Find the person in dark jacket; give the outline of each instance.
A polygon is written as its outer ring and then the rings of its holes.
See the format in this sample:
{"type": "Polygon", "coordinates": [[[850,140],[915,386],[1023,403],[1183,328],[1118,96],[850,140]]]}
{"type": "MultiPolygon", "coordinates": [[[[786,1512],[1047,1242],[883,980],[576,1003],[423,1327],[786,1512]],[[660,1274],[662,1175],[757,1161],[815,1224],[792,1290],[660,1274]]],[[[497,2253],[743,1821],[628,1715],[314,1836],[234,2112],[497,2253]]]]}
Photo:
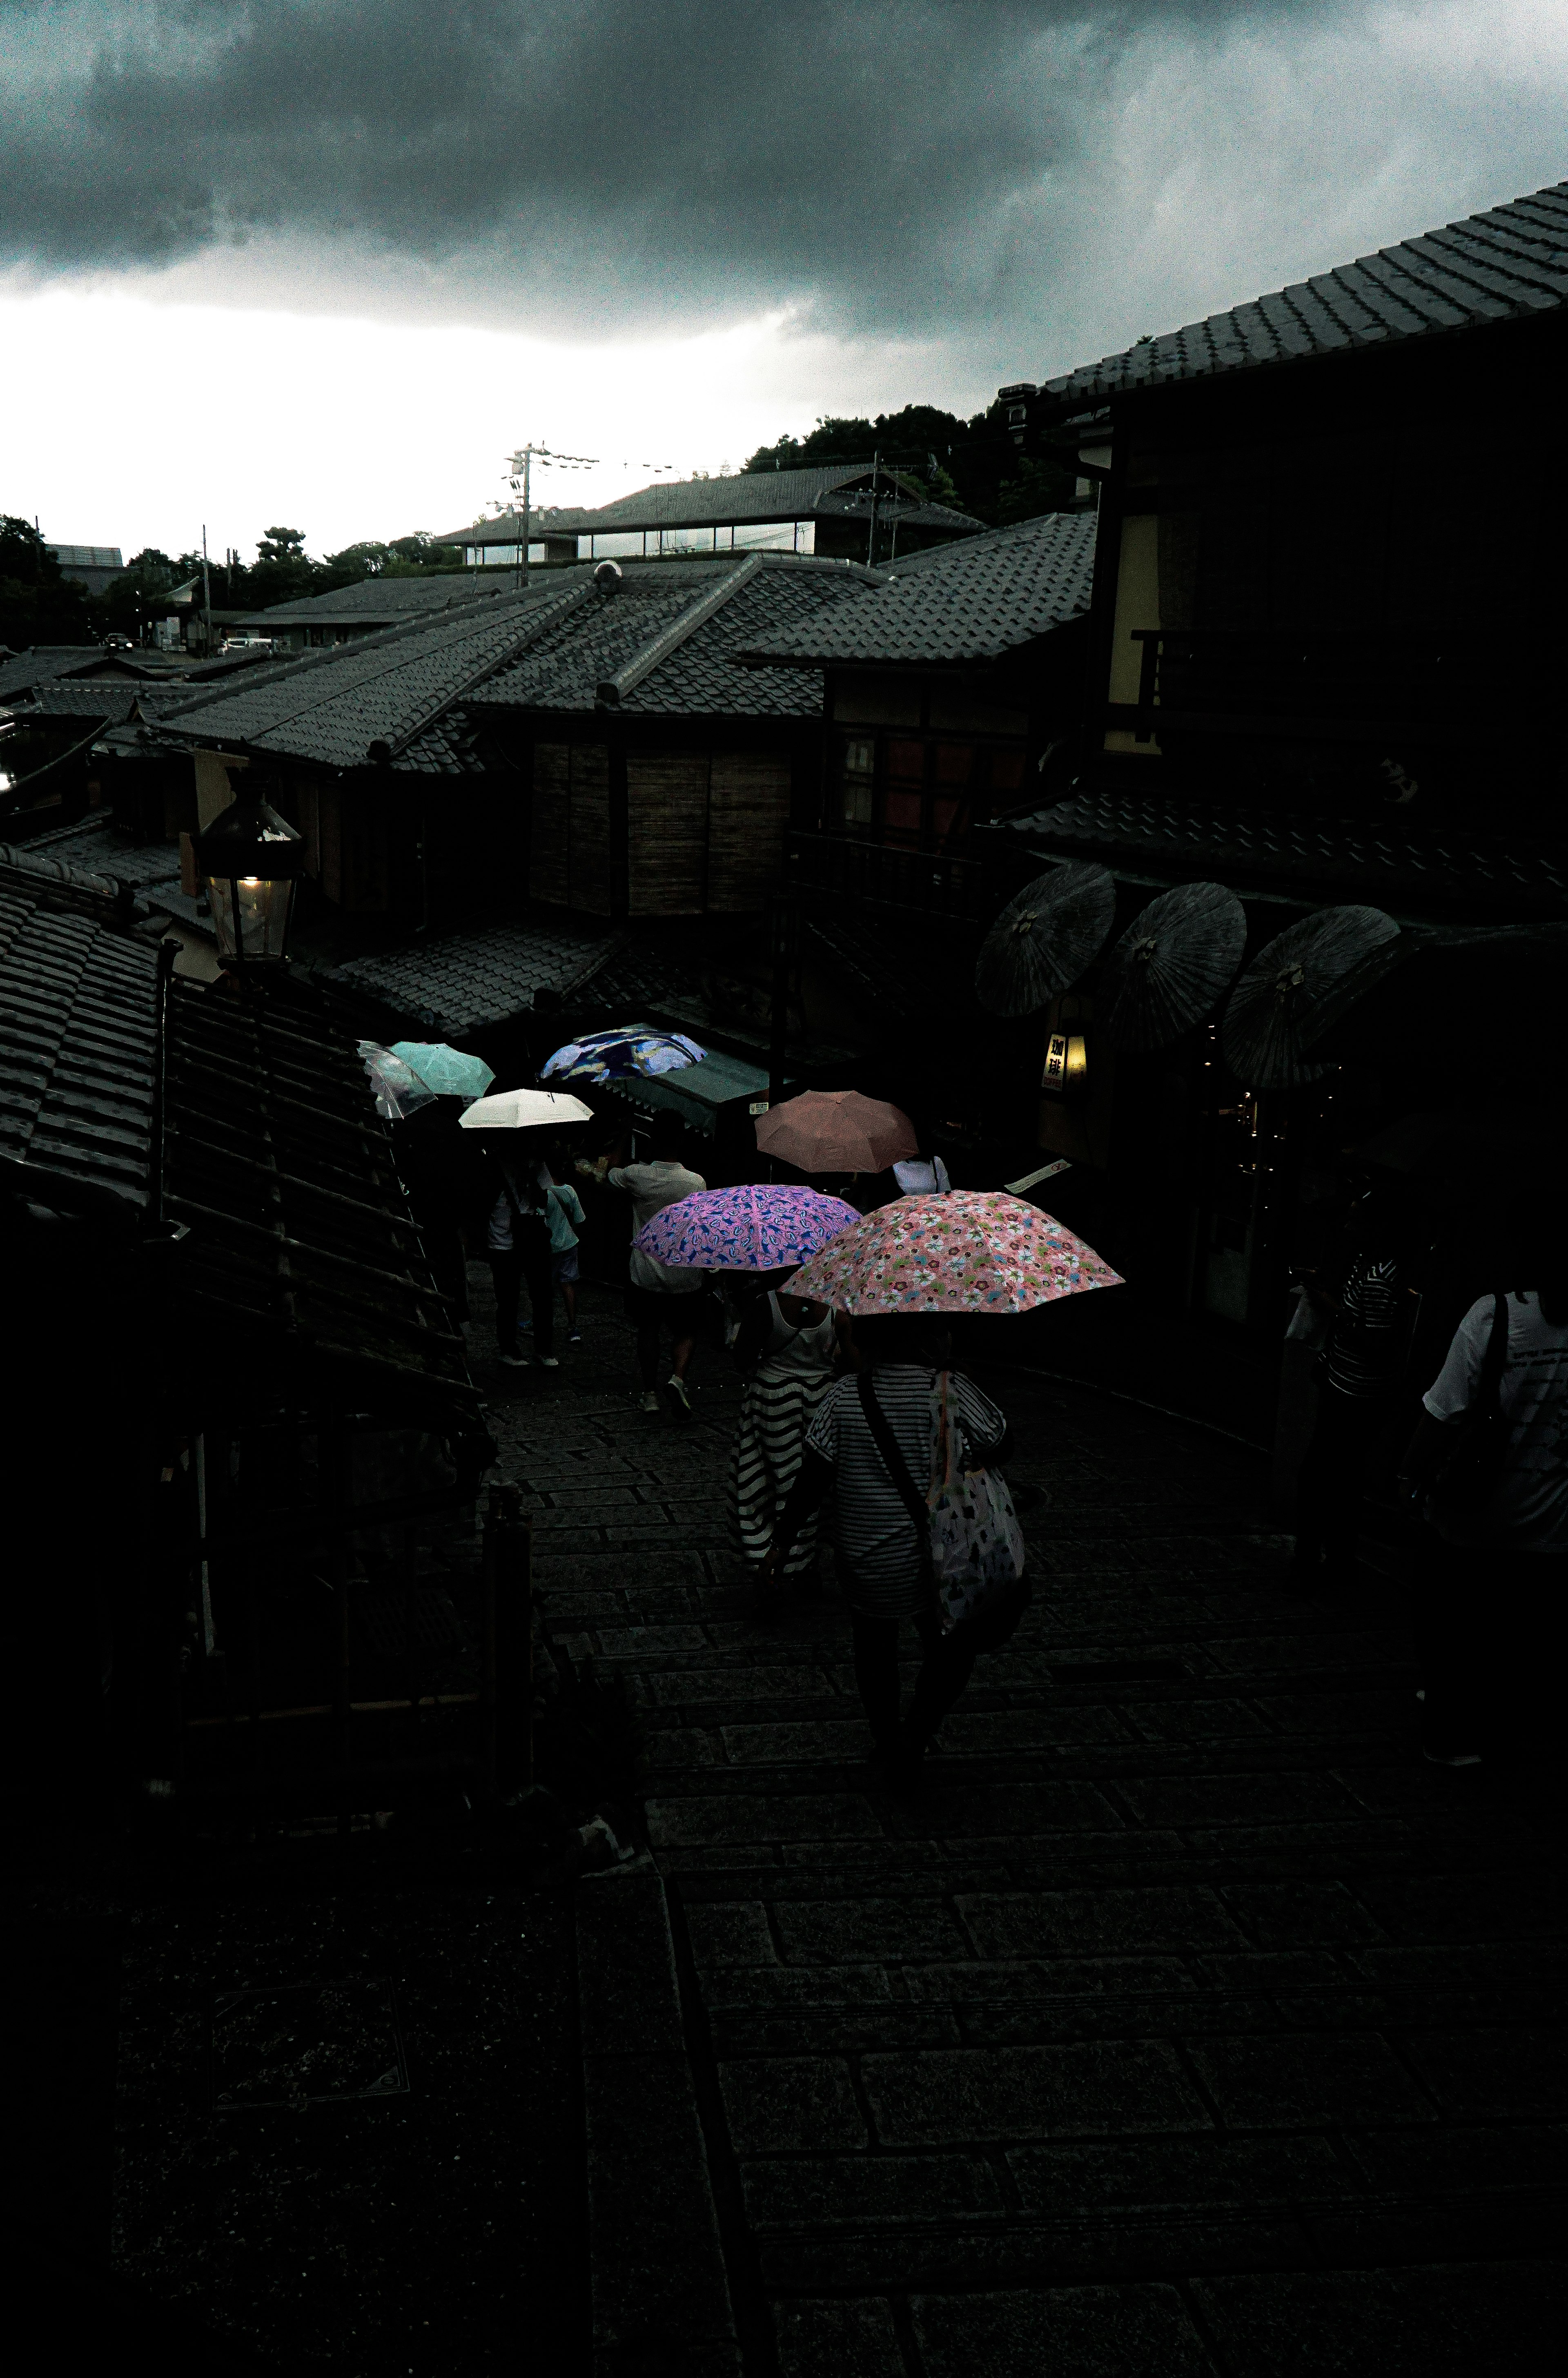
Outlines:
{"type": "Polygon", "coordinates": [[[1363,1197],[1350,1218],[1341,1278],[1336,1286],[1321,1274],[1309,1275],[1304,1284],[1314,1306],[1331,1319],[1321,1367],[1315,1429],[1299,1474],[1293,1591],[1308,1593],[1354,1583],[1359,1520],[1370,1459],[1393,1413],[1407,1362],[1415,1311],[1408,1217],[1403,1202],[1391,1191],[1374,1189],[1363,1197]]]}
{"type": "Polygon", "coordinates": [[[507,1368],[527,1367],[531,1357],[520,1346],[518,1323],[521,1287],[526,1282],[533,1306],[534,1352],[541,1368],[560,1367],[553,1352],[554,1286],[548,1195],[551,1176],[536,1135],[509,1132],[486,1135],[483,1145],[485,1195],[487,1199],[486,1254],[495,1284],[498,1361],[507,1368]]]}

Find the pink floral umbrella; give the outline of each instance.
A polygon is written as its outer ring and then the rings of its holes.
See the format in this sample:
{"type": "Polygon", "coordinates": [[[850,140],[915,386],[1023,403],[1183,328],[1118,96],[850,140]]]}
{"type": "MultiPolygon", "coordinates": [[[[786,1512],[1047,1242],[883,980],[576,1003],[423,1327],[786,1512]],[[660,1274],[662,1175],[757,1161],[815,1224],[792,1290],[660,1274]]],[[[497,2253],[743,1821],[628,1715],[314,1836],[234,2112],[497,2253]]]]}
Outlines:
{"type": "Polygon", "coordinates": [[[662,1209],[637,1233],[636,1246],[657,1260],[679,1267],[732,1270],[769,1270],[796,1267],[859,1219],[856,1209],[844,1201],[797,1184],[744,1184],[737,1187],[696,1193],[662,1209]]]}
{"type": "Polygon", "coordinates": [[[952,1191],[941,1195],[904,1196],[859,1219],[808,1261],[789,1283],[791,1292],[855,1313],[1018,1312],[1083,1291],[1121,1284],[1119,1276],[1062,1224],[1023,1200],[1001,1192],[952,1191]]]}

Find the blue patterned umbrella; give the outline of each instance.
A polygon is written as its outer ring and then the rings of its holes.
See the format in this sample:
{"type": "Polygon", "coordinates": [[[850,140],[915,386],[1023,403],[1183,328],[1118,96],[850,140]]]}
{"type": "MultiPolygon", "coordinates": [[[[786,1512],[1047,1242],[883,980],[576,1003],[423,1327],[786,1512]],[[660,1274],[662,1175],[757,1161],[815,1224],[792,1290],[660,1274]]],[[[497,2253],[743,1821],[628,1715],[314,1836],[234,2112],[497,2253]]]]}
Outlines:
{"type": "Polygon", "coordinates": [[[687,1035],[657,1032],[646,1027],[628,1027],[603,1029],[557,1050],[542,1068],[538,1079],[576,1079],[597,1083],[671,1074],[703,1061],[707,1052],[687,1035]]]}

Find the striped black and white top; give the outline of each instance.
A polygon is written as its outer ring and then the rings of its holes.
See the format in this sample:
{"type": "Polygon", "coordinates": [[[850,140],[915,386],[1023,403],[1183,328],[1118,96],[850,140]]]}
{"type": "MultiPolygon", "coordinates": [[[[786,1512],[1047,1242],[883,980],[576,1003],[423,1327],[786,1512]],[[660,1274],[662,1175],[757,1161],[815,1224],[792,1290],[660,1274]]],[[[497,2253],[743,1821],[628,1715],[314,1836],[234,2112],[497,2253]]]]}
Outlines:
{"type": "Polygon", "coordinates": [[[1396,1258],[1361,1255],[1353,1264],[1344,1287],[1341,1314],[1337,1315],[1327,1350],[1327,1374],[1330,1384],[1344,1394],[1363,1399],[1385,1394],[1399,1383],[1406,1354],[1408,1304],[1396,1258]]]}
{"type": "MultiPolygon", "coordinates": [[[[806,1438],[807,1447],[833,1468],[832,1515],[833,1539],[840,1585],[852,1607],[868,1613],[904,1614],[919,1607],[922,1581],[921,1554],[913,1519],[892,1481],[864,1417],[856,1376],[838,1381],[820,1404],[806,1438]]],[[[873,1373],[874,1389],[917,1490],[924,1494],[930,1480],[933,1456],[932,1371],[914,1364],[883,1364],[873,1373]]],[[[1004,1415],[966,1376],[949,1374],[949,1416],[964,1439],[959,1457],[964,1467],[983,1466],[993,1457],[1008,1432],[1004,1415]]]]}

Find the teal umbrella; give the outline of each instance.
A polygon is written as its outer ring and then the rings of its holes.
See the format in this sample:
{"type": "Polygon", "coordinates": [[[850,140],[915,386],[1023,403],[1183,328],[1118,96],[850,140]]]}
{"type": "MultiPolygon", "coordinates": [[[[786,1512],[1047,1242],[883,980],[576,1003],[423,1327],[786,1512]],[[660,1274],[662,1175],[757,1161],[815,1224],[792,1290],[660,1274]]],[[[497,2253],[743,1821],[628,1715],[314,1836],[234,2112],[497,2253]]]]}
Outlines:
{"type": "Polygon", "coordinates": [[[433,1092],[472,1099],[485,1095],[495,1078],[494,1070],[480,1058],[456,1050],[444,1043],[428,1044],[404,1041],[391,1044],[390,1054],[401,1059],[433,1092]]]}
{"type": "Polygon", "coordinates": [[[441,1095],[457,1096],[468,1105],[483,1095],[495,1077],[493,1070],[481,1060],[441,1044],[399,1043],[388,1048],[363,1039],[356,1046],[374,1090],[377,1111],[388,1120],[402,1120],[441,1095]]]}

